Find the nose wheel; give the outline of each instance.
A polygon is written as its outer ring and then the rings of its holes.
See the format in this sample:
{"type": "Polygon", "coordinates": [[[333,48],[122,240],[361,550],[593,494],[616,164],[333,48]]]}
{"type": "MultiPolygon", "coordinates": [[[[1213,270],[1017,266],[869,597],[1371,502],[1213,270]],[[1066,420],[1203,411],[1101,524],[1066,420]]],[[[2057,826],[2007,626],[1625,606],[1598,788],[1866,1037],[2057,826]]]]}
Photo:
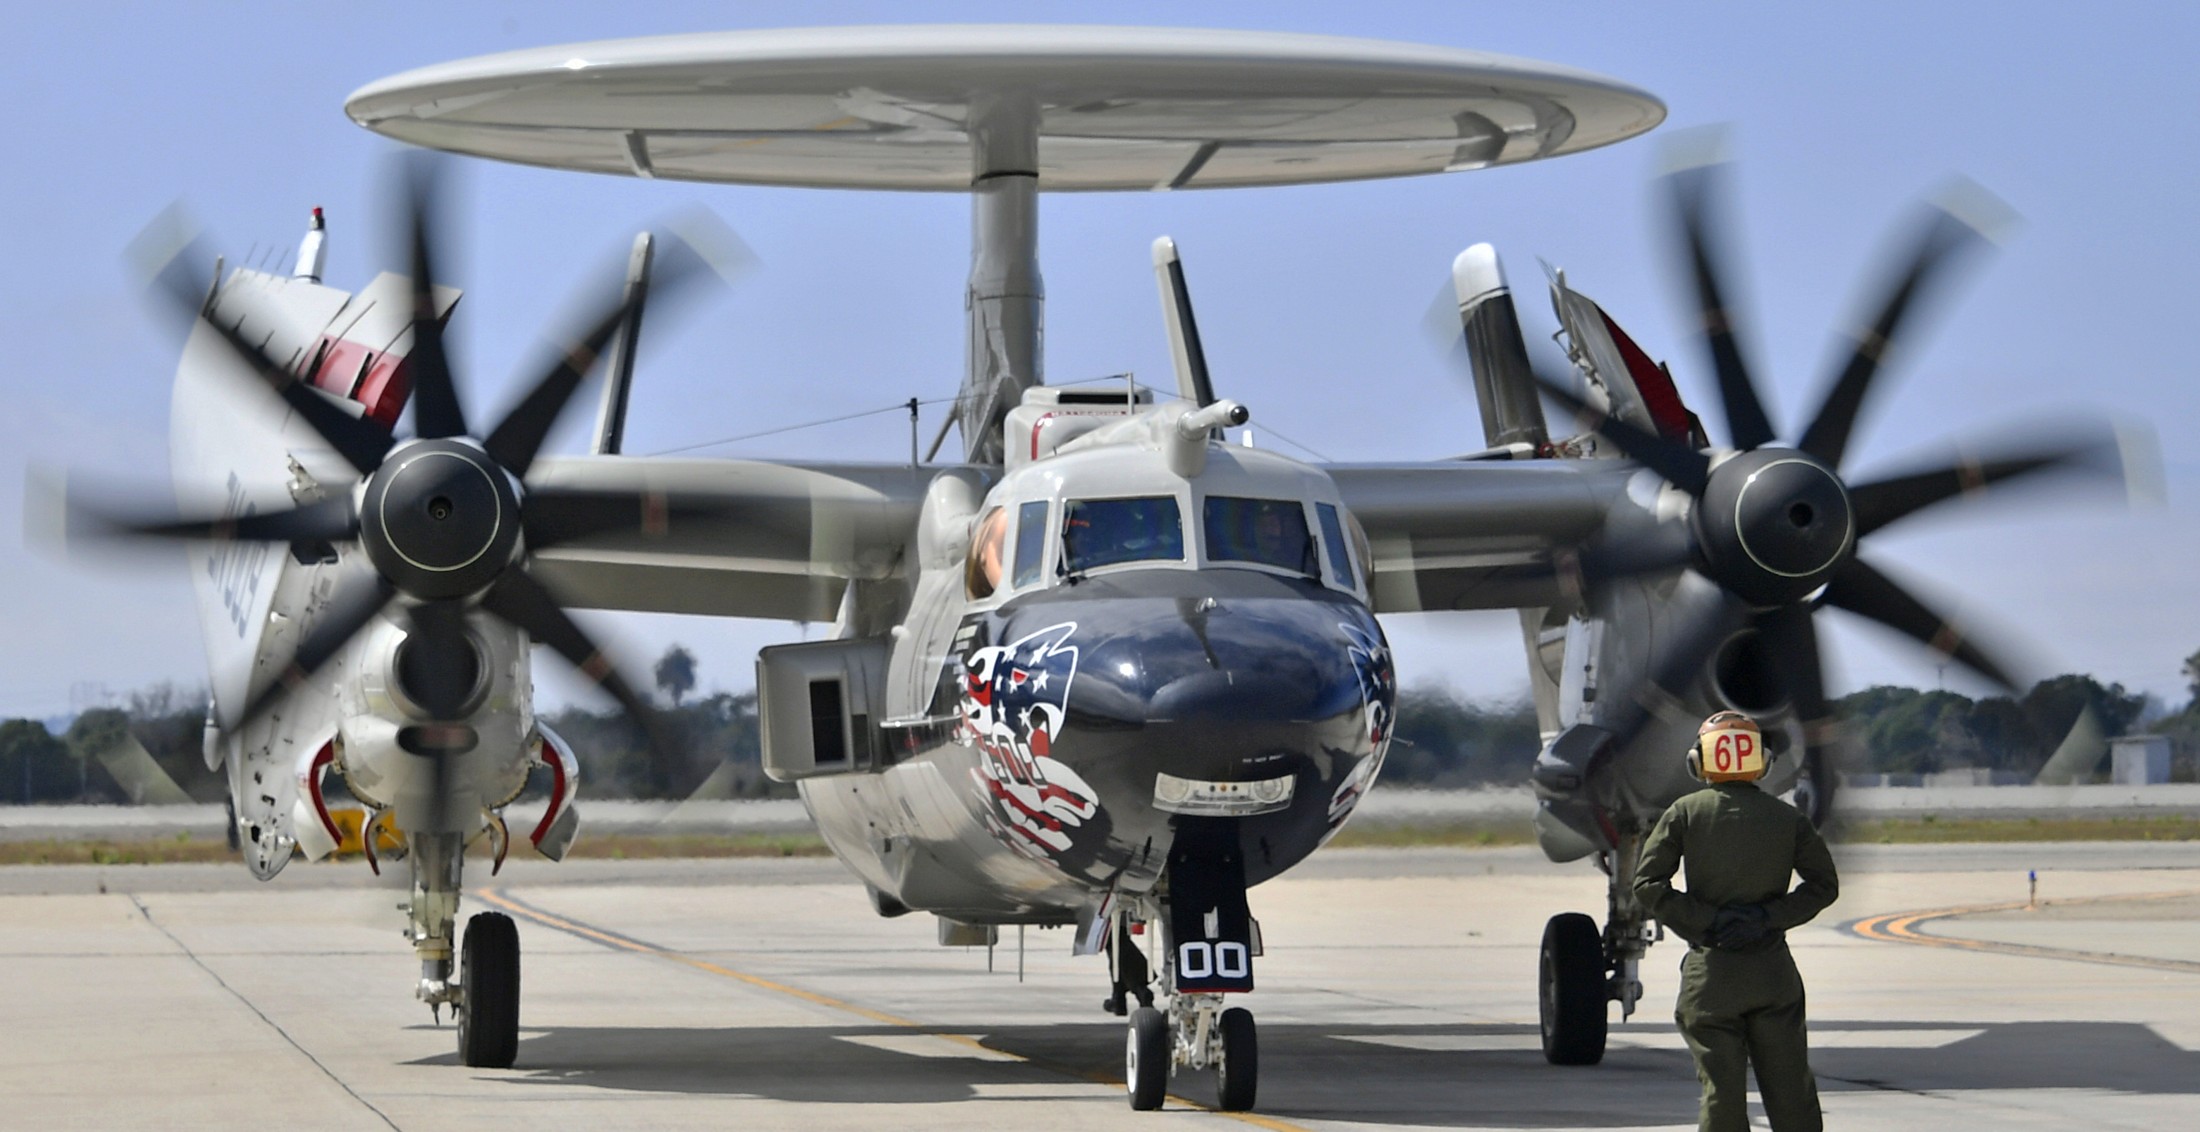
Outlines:
{"type": "Polygon", "coordinates": [[[469,1067],[510,1068],[516,1059],[520,985],[520,951],[516,928],[511,919],[502,913],[484,912],[471,916],[463,940],[460,959],[461,994],[457,1003],[458,1047],[462,1062],[469,1067]]]}
{"type": "Polygon", "coordinates": [[[1140,1007],[1130,1013],[1126,1049],[1126,1080],[1130,1104],[1134,1110],[1151,1111],[1161,1107],[1166,1091],[1173,1059],[1173,1044],[1167,1017],[1160,1011],[1151,1007],[1140,1007]]]}
{"type": "Polygon", "coordinates": [[[1242,1008],[1230,1008],[1220,1015],[1221,1059],[1217,1065],[1219,1108],[1225,1111],[1248,1111],[1255,1105],[1258,1081],[1258,1046],[1256,1026],[1251,1012],[1242,1008]]]}
{"type": "Polygon", "coordinates": [[[1174,1068],[1215,1069],[1217,1084],[1217,1108],[1223,1111],[1249,1111],[1256,1103],[1259,1073],[1257,1028],[1251,1011],[1241,1008],[1222,1009],[1220,994],[1181,994],[1168,997],[1166,1010],[1143,1006],[1130,1012],[1126,1049],[1125,1077],[1131,1108],[1147,1112],[1161,1107],[1174,1068]]]}

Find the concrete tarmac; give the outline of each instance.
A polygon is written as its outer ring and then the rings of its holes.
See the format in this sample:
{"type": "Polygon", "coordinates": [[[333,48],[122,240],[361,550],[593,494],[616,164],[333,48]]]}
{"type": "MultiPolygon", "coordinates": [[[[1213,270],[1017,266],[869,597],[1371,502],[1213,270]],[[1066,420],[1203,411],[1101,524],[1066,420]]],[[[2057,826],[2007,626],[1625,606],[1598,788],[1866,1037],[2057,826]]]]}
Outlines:
{"type": "MultiPolygon", "coordinates": [[[[1256,1114],[1213,1114],[1211,1078],[1180,1075],[1165,1113],[1129,1112],[1120,1085],[1122,1022],[1100,1013],[1105,962],[1071,957],[1068,931],[1030,931],[1020,960],[1013,928],[994,952],[937,947],[930,917],[879,918],[832,861],[514,861],[498,879],[470,875],[469,911],[502,906],[518,919],[525,952],[523,1030],[516,1069],[486,1072],[456,1065],[453,1030],[409,997],[417,969],[400,935],[402,882],[350,864],[292,867],[270,884],[210,866],[0,869],[0,960],[11,984],[0,1022],[0,1125],[11,1128],[638,1129],[1307,1128],[1693,1128],[1698,1087],[1669,1017],[1682,947],[1669,939],[1645,963],[1646,1001],[1595,1068],[1552,1068],[1537,1052],[1534,959],[1544,919],[1562,910],[1601,911],[1603,878],[1589,865],[1553,866],[1522,850],[1329,851],[1251,895],[1268,950],[1256,967],[1263,1077],[1256,1114]]],[[[1830,1128],[2157,1128],[2182,1125],[2200,1092],[2200,845],[1879,846],[1847,855],[1841,903],[1790,939],[1810,986],[1814,1054],[1830,1128]],[[2026,911],[2026,869],[2039,869],[2041,906],[2026,911]]]]}

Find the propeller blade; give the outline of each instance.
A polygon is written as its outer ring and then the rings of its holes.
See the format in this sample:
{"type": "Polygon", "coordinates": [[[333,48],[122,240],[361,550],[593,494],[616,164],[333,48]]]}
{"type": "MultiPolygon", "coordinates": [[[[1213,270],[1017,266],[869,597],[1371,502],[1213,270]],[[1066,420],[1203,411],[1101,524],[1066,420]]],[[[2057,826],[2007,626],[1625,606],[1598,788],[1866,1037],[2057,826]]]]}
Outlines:
{"type": "Polygon", "coordinates": [[[236,728],[241,729],[264,715],[280,697],[303,686],[391,601],[395,591],[385,579],[371,572],[361,572],[341,582],[310,631],[300,641],[289,666],[244,708],[236,728]]]}
{"type": "Polygon", "coordinates": [[[1717,194],[1725,176],[1723,163],[1698,164],[1666,175],[1678,220],[1697,302],[1703,341],[1718,383],[1731,441],[1737,449],[1751,450],[1770,442],[1775,435],[1748,369],[1733,324],[1733,316],[1726,303],[1713,243],[1717,194]]]}
{"type": "Polygon", "coordinates": [[[350,415],[332,399],[297,378],[289,369],[240,333],[237,327],[217,320],[210,309],[201,311],[205,288],[163,287],[170,301],[193,313],[209,327],[238,361],[253,372],[326,442],[362,475],[371,474],[380,464],[393,443],[390,433],[374,420],[350,415]]]}
{"type": "Polygon", "coordinates": [[[1872,326],[1858,336],[1845,366],[1832,385],[1799,442],[1799,448],[1838,469],[1853,428],[1874,380],[1908,315],[1922,295],[1942,276],[1960,253],[1985,243],[1985,237],[1974,224],[1943,208],[1933,210],[1906,268],[1894,276],[1872,326]]]}
{"type": "Polygon", "coordinates": [[[435,212],[440,180],[440,159],[429,153],[410,153],[403,160],[405,226],[409,260],[409,280],[412,302],[412,343],[406,358],[412,378],[412,402],[416,431],[421,438],[443,438],[469,435],[445,349],[442,320],[437,315],[434,287],[435,212]]]}
{"type": "Polygon", "coordinates": [[[2077,471],[2100,463],[2105,448],[2094,443],[2058,446],[1988,458],[1959,453],[1958,458],[1946,466],[1888,478],[1851,488],[1851,499],[1855,514],[1859,539],[1918,512],[1958,496],[1973,496],[1983,493],[1989,485],[2046,471],[2077,471]]]}
{"type": "Polygon", "coordinates": [[[193,261],[206,256],[200,244],[187,233],[188,222],[171,207],[134,241],[131,253],[152,297],[186,323],[203,321],[238,361],[254,373],[337,452],[363,475],[376,469],[393,442],[387,430],[376,422],[351,415],[300,379],[240,331],[236,324],[225,324],[213,316],[214,298],[221,280],[204,276],[193,261]]]}
{"type": "Polygon", "coordinates": [[[1961,663],[2013,693],[2021,687],[2007,669],[1965,637],[1960,628],[1860,558],[1854,558],[1838,568],[1824,595],[1826,602],[1888,626],[1961,663]]]}
{"type": "Polygon", "coordinates": [[[572,620],[552,594],[522,568],[507,569],[484,595],[481,607],[526,632],[535,642],[547,645],[573,665],[581,674],[615,698],[644,731],[659,757],[673,763],[678,755],[654,709],[627,682],[589,636],[572,620]]]}
{"type": "Polygon", "coordinates": [[[1761,614],[1756,621],[1764,653],[1796,719],[1801,723],[1805,738],[1804,766],[1809,785],[1806,811],[1814,824],[1822,827],[1832,814],[1839,726],[1825,695],[1820,648],[1813,621],[1814,613],[1809,605],[1789,605],[1761,614]]]}
{"type": "Polygon", "coordinates": [[[529,385],[527,393],[490,432],[484,445],[490,456],[514,475],[524,477],[540,448],[577,389],[620,328],[639,313],[645,294],[650,303],[660,306],[678,300],[682,291],[714,273],[708,255],[689,247],[675,234],[656,234],[655,243],[659,246],[647,284],[630,295],[619,289],[582,321],[586,329],[576,344],[559,346],[558,354],[546,372],[529,385]]]}
{"type": "Polygon", "coordinates": [[[578,343],[562,350],[548,373],[536,381],[520,402],[495,427],[484,444],[490,456],[515,476],[524,477],[552,427],[587,374],[593,369],[612,336],[626,323],[631,308],[624,303],[592,324],[578,343]]]}
{"type": "Polygon", "coordinates": [[[1598,412],[1557,382],[1540,372],[1535,375],[1541,391],[1599,434],[1613,442],[1623,453],[1657,473],[1691,496],[1700,497],[1708,482],[1710,459],[1703,453],[1651,433],[1615,416],[1598,412]]]}
{"type": "Polygon", "coordinates": [[[355,538],[359,525],[348,493],[290,510],[213,519],[134,519],[102,513],[84,506],[72,505],[69,512],[69,530],[94,532],[102,536],[213,541],[331,542],[355,538]]]}

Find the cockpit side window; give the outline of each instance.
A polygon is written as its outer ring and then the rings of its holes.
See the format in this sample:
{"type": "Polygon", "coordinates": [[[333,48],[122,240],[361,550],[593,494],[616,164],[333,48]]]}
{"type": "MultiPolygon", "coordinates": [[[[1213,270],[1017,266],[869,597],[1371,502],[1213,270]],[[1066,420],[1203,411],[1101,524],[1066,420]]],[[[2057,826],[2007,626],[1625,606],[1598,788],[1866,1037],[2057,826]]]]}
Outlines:
{"type": "Polygon", "coordinates": [[[1045,554],[1048,503],[1044,501],[1025,502],[1019,507],[1013,585],[1018,588],[1028,586],[1038,581],[1041,576],[1045,554]]]}
{"type": "Polygon", "coordinates": [[[1357,586],[1351,551],[1348,546],[1337,508],[1330,503],[1317,503],[1316,507],[1331,572],[1336,583],[1344,589],[1353,589],[1357,586]]]}
{"type": "Polygon", "coordinates": [[[1003,546],[1006,530],[1006,510],[995,508],[985,514],[976,526],[966,564],[966,588],[970,599],[981,600],[990,597],[1000,585],[1003,573],[1003,546]]]}
{"type": "Polygon", "coordinates": [[[1271,566],[1319,578],[1319,567],[1313,540],[1300,501],[1208,496],[1204,504],[1204,524],[1208,559],[1215,561],[1239,561],[1271,566]]]}
{"type": "Polygon", "coordinates": [[[1063,571],[1073,574],[1118,563],[1145,560],[1182,560],[1184,553],[1181,511],[1174,496],[1073,500],[1066,504],[1063,532],[1063,571]]]}

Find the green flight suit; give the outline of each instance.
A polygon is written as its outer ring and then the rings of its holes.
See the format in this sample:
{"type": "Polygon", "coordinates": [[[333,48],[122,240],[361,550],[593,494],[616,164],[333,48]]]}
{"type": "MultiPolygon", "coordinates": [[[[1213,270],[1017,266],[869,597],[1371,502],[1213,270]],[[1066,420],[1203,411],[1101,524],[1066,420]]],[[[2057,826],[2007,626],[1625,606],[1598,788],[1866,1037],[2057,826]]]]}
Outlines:
{"type": "Polygon", "coordinates": [[[1704,1091],[1699,1126],[1702,1132],[1737,1132],[1748,1128],[1746,1073],[1753,1064],[1771,1127],[1778,1132],[1819,1132],[1823,1118],[1807,1053],[1804,988],[1783,933],[1810,920],[1837,899],[1839,878],[1822,836],[1798,810],[1747,782],[1718,783],[1677,800],[1657,822],[1645,842],[1634,889],[1638,902],[1657,920],[1692,945],[1684,960],[1675,1019],[1695,1058],[1704,1091]],[[1739,950],[1711,946],[1712,927],[1721,907],[1762,905],[1771,931],[1755,943],[1739,950]],[[1686,891],[1672,888],[1674,872],[1684,869],[1686,891]],[[1800,875],[1802,883],[1789,891],[1790,874],[1800,875]]]}

